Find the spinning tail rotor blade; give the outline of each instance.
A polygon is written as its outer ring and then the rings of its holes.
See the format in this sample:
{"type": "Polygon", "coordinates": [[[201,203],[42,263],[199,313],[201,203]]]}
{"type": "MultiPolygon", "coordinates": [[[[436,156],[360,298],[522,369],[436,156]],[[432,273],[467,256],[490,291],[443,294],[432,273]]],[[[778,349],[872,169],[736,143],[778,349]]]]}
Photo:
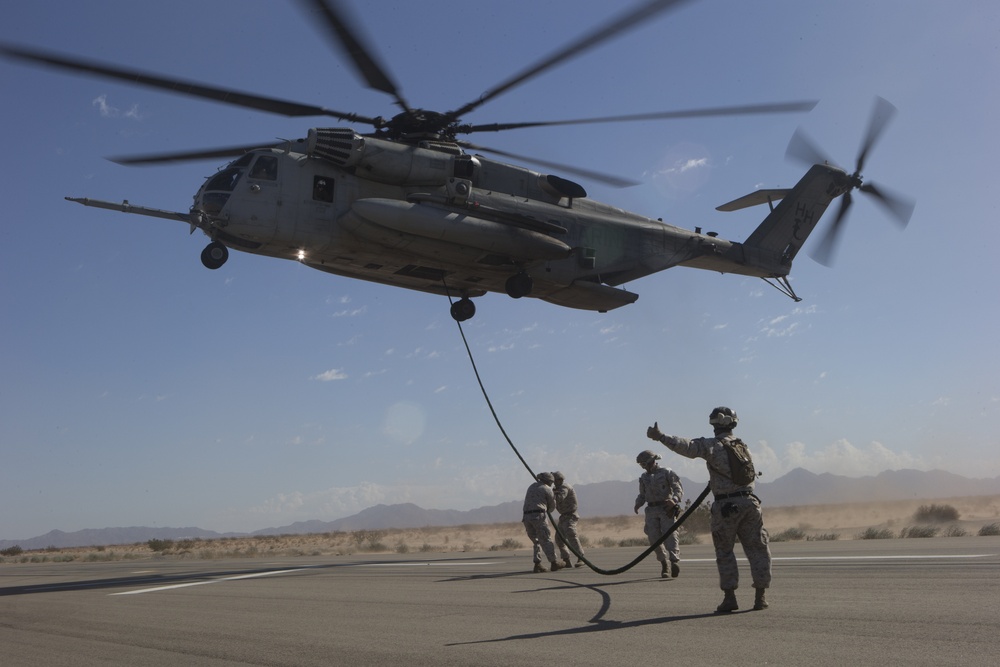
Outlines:
{"type": "Polygon", "coordinates": [[[873,183],[864,183],[859,190],[873,196],[876,202],[883,207],[897,225],[904,229],[907,225],[915,208],[915,203],[912,199],[892,193],[883,186],[876,187],[873,183]]]}
{"type": "Polygon", "coordinates": [[[861,173],[867,156],[870,150],[881,136],[889,122],[897,111],[896,107],[883,98],[877,96],[866,135],[861,145],[856,162],[856,175],[861,173]]]}
{"type": "Polygon", "coordinates": [[[801,129],[797,129],[793,135],[786,150],[786,159],[793,159],[811,166],[815,164],[831,164],[830,160],[801,129]]]}
{"type": "Polygon", "coordinates": [[[817,262],[828,267],[832,267],[839,237],[844,225],[848,211],[852,204],[851,193],[847,192],[843,197],[836,216],[814,251],[809,255],[817,262]]]}
{"type": "MultiPolygon", "coordinates": [[[[855,189],[872,197],[889,215],[891,220],[901,228],[906,227],[916,206],[913,200],[893,193],[882,186],[863,182],[861,172],[872,149],[881,137],[896,112],[896,107],[881,97],[876,97],[869,123],[859,149],[854,173],[845,175],[843,186],[845,191],[837,214],[811,256],[818,262],[827,266],[832,266],[835,251],[853,201],[851,191],[855,189]]],[[[800,130],[796,130],[786,151],[786,156],[809,164],[833,164],[819,148],[800,130]]]]}

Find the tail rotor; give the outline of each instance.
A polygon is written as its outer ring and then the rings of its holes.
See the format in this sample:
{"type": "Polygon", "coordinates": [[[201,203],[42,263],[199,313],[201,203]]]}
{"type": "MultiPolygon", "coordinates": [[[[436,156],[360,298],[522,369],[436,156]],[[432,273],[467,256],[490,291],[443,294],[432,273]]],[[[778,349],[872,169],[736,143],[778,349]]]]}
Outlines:
{"type": "MultiPolygon", "coordinates": [[[[846,176],[841,202],[834,219],[811,256],[818,262],[827,266],[832,266],[837,244],[853,202],[852,193],[855,189],[872,196],[901,229],[905,228],[911,218],[915,205],[912,199],[893,193],[884,187],[864,182],[861,173],[871,150],[880,138],[896,112],[896,107],[881,97],[877,96],[865,136],[860,147],[854,172],[846,176]]],[[[794,134],[786,151],[786,158],[794,159],[807,164],[835,164],[799,129],[794,134]]]]}

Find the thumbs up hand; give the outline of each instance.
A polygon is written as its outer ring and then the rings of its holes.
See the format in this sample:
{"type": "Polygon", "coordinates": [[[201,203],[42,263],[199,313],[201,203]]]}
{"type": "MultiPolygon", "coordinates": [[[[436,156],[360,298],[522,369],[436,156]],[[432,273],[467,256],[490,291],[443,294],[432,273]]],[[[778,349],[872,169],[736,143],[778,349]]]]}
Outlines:
{"type": "Polygon", "coordinates": [[[647,437],[650,439],[659,441],[663,434],[661,432],[658,427],[658,422],[654,422],[653,426],[647,428],[647,437]]]}

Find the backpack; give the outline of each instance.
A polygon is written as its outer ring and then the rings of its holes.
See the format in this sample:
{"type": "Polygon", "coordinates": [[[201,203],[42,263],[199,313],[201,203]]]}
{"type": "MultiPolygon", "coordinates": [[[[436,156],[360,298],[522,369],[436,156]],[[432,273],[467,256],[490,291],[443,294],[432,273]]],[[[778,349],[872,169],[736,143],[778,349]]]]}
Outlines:
{"type": "Polygon", "coordinates": [[[730,471],[730,475],[724,475],[739,486],[747,486],[754,482],[757,476],[750,453],[746,445],[738,438],[725,438],[720,440],[724,447],[728,456],[730,471]]]}

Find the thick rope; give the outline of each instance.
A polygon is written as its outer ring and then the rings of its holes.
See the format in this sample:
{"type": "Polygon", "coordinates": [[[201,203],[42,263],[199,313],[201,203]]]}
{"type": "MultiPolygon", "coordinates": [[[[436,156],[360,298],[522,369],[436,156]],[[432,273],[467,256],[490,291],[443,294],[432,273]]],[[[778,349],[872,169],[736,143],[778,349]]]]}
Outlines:
{"type": "MultiPolygon", "coordinates": [[[[559,530],[558,525],[551,512],[547,512],[548,519],[556,533],[566,545],[569,551],[596,573],[604,575],[617,575],[630,569],[643,560],[676,531],[704,500],[711,489],[707,485],[703,492],[660,538],[631,562],[621,567],[609,570],[602,569],[594,564],[582,554],[578,553],[574,546],[559,530]]],[[[460,334],[479,386],[496,424],[510,447],[534,480],[538,478],[517,449],[505,430],[495,410],[484,386],[462,326],[460,322],[456,320],[460,334]]],[[[451,295],[449,290],[448,297],[451,302],[451,295]]]]}

